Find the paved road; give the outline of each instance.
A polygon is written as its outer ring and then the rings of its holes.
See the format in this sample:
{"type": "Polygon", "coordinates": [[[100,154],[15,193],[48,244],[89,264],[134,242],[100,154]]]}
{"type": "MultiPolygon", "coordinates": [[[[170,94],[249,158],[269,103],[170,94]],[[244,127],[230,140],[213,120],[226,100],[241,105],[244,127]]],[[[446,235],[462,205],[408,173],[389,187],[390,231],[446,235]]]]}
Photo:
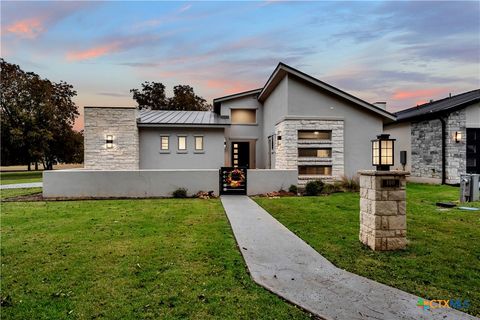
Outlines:
{"type": "Polygon", "coordinates": [[[277,221],[247,196],[222,196],[221,200],[233,230],[236,240],[254,281],[262,286],[304,309],[325,319],[347,319],[351,320],[362,319],[385,319],[389,320],[400,319],[479,319],[453,309],[436,309],[428,311],[416,306],[418,297],[343,270],[336,267],[302,240],[277,221]]]}
{"type": "Polygon", "coordinates": [[[0,185],[0,189],[16,189],[27,188],[31,188],[42,187],[42,182],[38,182],[34,183],[28,183],[16,184],[0,185]]]}

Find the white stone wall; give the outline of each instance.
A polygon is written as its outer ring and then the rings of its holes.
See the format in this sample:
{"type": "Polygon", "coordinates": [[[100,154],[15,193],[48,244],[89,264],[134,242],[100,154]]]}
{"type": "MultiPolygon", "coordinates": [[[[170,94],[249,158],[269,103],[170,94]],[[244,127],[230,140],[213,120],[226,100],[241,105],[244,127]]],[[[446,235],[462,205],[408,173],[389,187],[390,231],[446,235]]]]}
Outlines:
{"type": "Polygon", "coordinates": [[[85,107],[84,118],[85,128],[84,132],[85,150],[85,169],[114,170],[118,169],[135,170],[139,168],[139,141],[137,124],[136,120],[137,116],[137,111],[135,107],[85,107]],[[107,149],[106,140],[107,135],[113,135],[113,148],[107,149]]]}
{"type": "Polygon", "coordinates": [[[302,120],[286,120],[282,121],[276,125],[275,130],[277,136],[281,136],[281,140],[276,140],[276,146],[275,169],[298,169],[298,165],[332,165],[332,176],[299,176],[298,184],[305,184],[307,180],[320,179],[329,181],[339,179],[344,173],[344,120],[310,120],[304,119],[302,120]],[[298,147],[305,147],[332,148],[332,158],[298,158],[298,147]],[[331,140],[298,140],[298,130],[332,130],[332,136],[331,140]]]}
{"type": "Polygon", "coordinates": [[[446,125],[447,132],[446,151],[446,175],[447,179],[446,183],[451,184],[455,184],[460,183],[460,175],[466,173],[466,112],[464,108],[463,110],[456,111],[449,114],[446,125]],[[460,142],[455,142],[455,132],[461,132],[462,138],[460,142]]]}

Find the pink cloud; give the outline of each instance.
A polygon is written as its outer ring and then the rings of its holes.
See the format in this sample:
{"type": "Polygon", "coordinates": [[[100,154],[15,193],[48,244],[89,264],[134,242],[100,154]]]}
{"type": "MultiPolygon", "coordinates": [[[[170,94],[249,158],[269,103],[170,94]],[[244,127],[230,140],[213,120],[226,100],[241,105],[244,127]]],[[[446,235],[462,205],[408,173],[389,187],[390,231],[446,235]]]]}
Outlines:
{"type": "Polygon", "coordinates": [[[69,52],[67,55],[67,61],[78,61],[91,59],[103,56],[109,53],[115,52],[119,50],[120,44],[117,42],[113,42],[113,43],[97,46],[86,50],[69,52]]]}
{"type": "Polygon", "coordinates": [[[432,88],[430,89],[407,90],[399,90],[394,93],[392,97],[392,99],[396,100],[415,99],[413,98],[420,99],[419,101],[429,100],[432,97],[440,94],[445,93],[449,90],[448,89],[442,88],[432,88]]]}
{"type": "Polygon", "coordinates": [[[44,29],[41,19],[37,18],[29,18],[31,19],[26,19],[15,22],[6,27],[7,32],[16,34],[23,37],[28,38],[34,38],[40,34],[44,29]]]}

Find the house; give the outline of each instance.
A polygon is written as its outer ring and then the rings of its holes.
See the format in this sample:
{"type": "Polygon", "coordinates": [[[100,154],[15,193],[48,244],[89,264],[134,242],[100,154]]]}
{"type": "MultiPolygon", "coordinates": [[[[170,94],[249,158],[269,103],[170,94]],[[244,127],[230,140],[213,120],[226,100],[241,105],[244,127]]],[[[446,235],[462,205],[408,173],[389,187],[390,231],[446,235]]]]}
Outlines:
{"type": "Polygon", "coordinates": [[[287,65],[280,62],[262,88],[213,99],[213,111],[186,111],[138,110],[134,107],[85,107],[85,169],[117,169],[129,170],[146,169],[218,169],[223,166],[238,166],[253,169],[298,169],[298,182],[301,184],[310,179],[339,179],[342,175],[353,176],[358,170],[372,168],[371,157],[371,139],[382,132],[384,124],[395,120],[395,116],[385,110],[385,105],[373,105],[287,65]]]}
{"type": "Polygon", "coordinates": [[[409,180],[425,182],[455,184],[460,183],[460,174],[471,173],[480,173],[480,89],[479,89],[431,102],[401,111],[395,114],[397,118],[396,122],[386,124],[383,131],[396,138],[395,155],[395,169],[403,169],[401,162],[400,152],[404,150],[406,157],[405,170],[412,172],[409,180]]]}

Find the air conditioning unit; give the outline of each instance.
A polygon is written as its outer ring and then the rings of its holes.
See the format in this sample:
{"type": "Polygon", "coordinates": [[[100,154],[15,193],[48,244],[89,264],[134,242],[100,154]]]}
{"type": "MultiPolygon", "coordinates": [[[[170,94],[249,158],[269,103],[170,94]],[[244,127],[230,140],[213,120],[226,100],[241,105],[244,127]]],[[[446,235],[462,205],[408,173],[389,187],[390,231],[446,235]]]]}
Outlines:
{"type": "Polygon", "coordinates": [[[480,174],[465,174],[460,176],[460,202],[467,202],[478,201],[480,192],[479,193],[480,183],[480,174]]]}

